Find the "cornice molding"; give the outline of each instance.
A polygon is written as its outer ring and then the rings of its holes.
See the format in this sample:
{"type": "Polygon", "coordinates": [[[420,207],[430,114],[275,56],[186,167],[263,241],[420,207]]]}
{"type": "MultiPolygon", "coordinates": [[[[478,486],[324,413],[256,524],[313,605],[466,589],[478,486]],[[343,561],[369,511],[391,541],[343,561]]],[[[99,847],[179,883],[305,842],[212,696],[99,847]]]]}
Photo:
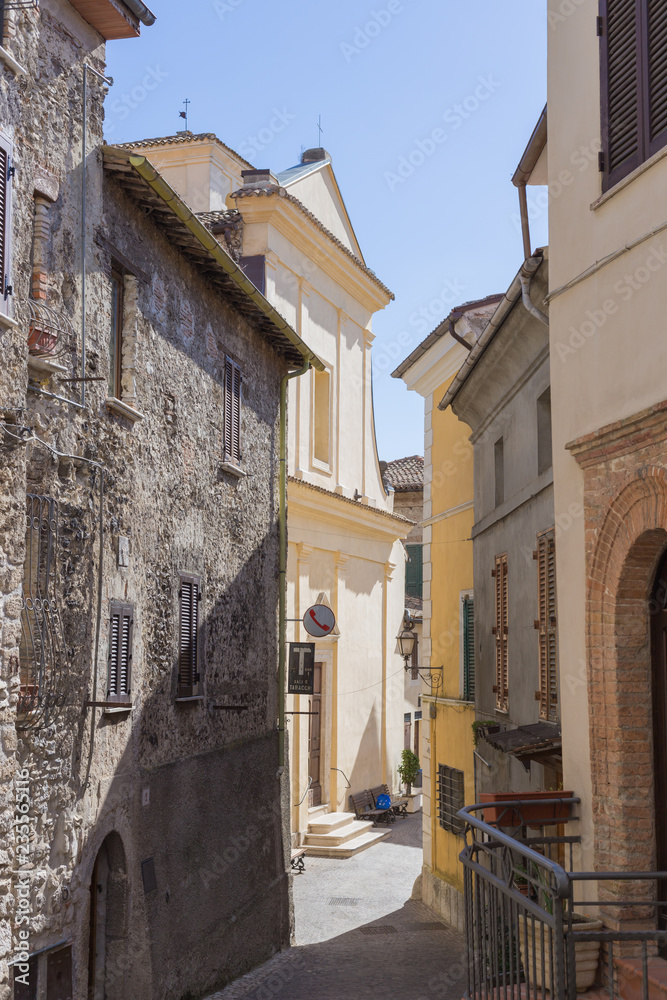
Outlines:
{"type": "Polygon", "coordinates": [[[584,468],[610,460],[646,446],[648,433],[650,433],[650,444],[667,438],[667,399],[630,416],[621,419],[580,437],[566,444],[565,448],[573,454],[580,466],[584,468]]]}

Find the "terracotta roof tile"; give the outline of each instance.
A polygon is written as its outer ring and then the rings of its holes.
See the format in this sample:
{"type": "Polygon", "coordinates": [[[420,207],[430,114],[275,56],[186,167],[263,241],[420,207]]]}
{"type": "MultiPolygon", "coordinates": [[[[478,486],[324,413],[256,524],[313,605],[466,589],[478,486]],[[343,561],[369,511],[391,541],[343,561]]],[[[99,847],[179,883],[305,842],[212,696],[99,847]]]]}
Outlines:
{"type": "Polygon", "coordinates": [[[424,456],[415,455],[386,463],[386,467],[383,472],[383,480],[394,488],[398,492],[405,492],[421,490],[424,485],[424,456]]]}
{"type": "Polygon", "coordinates": [[[253,165],[224,143],[213,133],[202,133],[196,134],[184,131],[173,135],[145,139],[115,145],[119,148],[128,149],[144,147],[166,146],[198,141],[212,141],[216,143],[227,152],[231,154],[242,164],[252,169],[253,165]]]}

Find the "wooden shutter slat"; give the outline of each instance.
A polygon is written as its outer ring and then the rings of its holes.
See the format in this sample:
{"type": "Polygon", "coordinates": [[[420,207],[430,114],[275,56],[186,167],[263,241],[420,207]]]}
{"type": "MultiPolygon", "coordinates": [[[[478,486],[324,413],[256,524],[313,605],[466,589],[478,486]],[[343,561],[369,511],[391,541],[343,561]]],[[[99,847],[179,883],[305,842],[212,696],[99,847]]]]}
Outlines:
{"type": "Polygon", "coordinates": [[[553,529],[538,536],[538,570],[539,682],[540,719],[555,722],[558,717],[557,633],[556,592],[555,538],[553,529]]]}
{"type": "Polygon", "coordinates": [[[648,95],[649,105],[648,118],[650,153],[654,152],[653,144],[657,141],[660,145],[667,134],[667,19],[665,15],[664,0],[648,0],[647,7],[648,61],[648,95]]]}
{"type": "Polygon", "coordinates": [[[120,647],[120,624],[121,616],[119,611],[112,611],[110,618],[109,648],[108,667],[108,683],[107,696],[112,696],[118,694],[118,674],[120,647]]]}
{"type": "Polygon", "coordinates": [[[200,588],[197,580],[182,578],[179,596],[180,621],[179,642],[178,689],[179,697],[189,697],[195,694],[199,679],[198,666],[198,643],[199,605],[200,588]]]}
{"type": "Polygon", "coordinates": [[[475,698],[475,652],[474,629],[474,600],[471,596],[463,599],[463,633],[464,700],[473,702],[475,698]]]}
{"type": "Polygon", "coordinates": [[[131,657],[131,619],[130,614],[126,612],[123,616],[122,621],[120,644],[119,671],[118,680],[119,694],[127,695],[129,692],[130,661],[131,657]]]}
{"type": "Polygon", "coordinates": [[[241,459],[241,406],[242,374],[238,365],[230,358],[226,356],[224,371],[224,431],[223,438],[224,460],[239,466],[241,459]]]}
{"type": "Polygon", "coordinates": [[[605,0],[601,6],[605,27],[602,49],[602,77],[601,82],[603,117],[603,145],[605,161],[606,186],[610,187],[637,166],[640,161],[640,119],[641,99],[639,70],[640,42],[640,26],[636,0],[605,0]]]}
{"type": "Polygon", "coordinates": [[[503,554],[495,557],[495,627],[496,649],[496,708],[506,712],[508,705],[508,588],[508,578],[507,555],[503,554]]]}

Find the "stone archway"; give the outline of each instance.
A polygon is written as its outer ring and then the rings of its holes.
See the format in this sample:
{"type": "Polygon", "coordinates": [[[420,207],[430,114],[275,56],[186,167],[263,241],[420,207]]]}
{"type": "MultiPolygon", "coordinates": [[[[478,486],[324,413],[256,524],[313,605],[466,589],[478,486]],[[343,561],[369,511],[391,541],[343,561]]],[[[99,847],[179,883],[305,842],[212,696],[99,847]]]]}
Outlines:
{"type": "Polygon", "coordinates": [[[119,833],[111,832],[105,839],[96,857],[91,884],[89,956],[88,1000],[122,1000],[127,994],[129,892],[125,852],[119,833]]]}
{"type": "Polygon", "coordinates": [[[588,564],[587,611],[586,617],[592,785],[596,867],[601,870],[654,870],[655,858],[652,710],[652,676],[649,601],[659,560],[667,547],[667,475],[661,467],[647,467],[619,492],[605,511],[599,531],[590,533],[593,543],[588,564]]]}

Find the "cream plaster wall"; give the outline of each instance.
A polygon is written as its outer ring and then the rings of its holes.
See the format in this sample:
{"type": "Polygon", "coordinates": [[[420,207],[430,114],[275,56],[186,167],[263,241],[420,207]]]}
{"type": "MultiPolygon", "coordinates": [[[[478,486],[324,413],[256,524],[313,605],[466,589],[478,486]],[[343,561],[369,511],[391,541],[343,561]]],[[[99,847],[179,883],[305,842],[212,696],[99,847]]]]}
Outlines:
{"type": "Polygon", "coordinates": [[[595,34],[596,1],[585,0],[563,17],[560,0],[550,0],[548,87],[550,210],[550,287],[551,367],[555,505],[557,532],[560,620],[568,624],[559,632],[565,787],[572,787],[582,799],[583,866],[592,867],[591,786],[589,768],[589,731],[584,624],[585,580],[583,502],[583,474],[564,446],[570,440],[657,403],[666,397],[664,373],[667,362],[664,309],[667,244],[664,233],[642,240],[643,236],[667,221],[667,150],[655,156],[654,162],[610,191],[600,203],[601,179],[597,166],[600,132],[599,41],[595,34]],[[637,246],[562,293],[559,288],[593,265],[639,239],[637,246]]]}
{"type": "Polygon", "coordinates": [[[346,212],[341,213],[341,199],[331,167],[327,165],[288,185],[288,191],[302,202],[322,223],[332,233],[357,256],[361,256],[361,252],[349,219],[346,212]]]}
{"type": "Polygon", "coordinates": [[[205,140],[192,142],[185,146],[180,143],[172,145],[138,147],[138,151],[145,155],[192,210],[196,212],[225,210],[227,196],[242,185],[241,171],[247,168],[246,164],[229,153],[216,143],[205,140]]]}

